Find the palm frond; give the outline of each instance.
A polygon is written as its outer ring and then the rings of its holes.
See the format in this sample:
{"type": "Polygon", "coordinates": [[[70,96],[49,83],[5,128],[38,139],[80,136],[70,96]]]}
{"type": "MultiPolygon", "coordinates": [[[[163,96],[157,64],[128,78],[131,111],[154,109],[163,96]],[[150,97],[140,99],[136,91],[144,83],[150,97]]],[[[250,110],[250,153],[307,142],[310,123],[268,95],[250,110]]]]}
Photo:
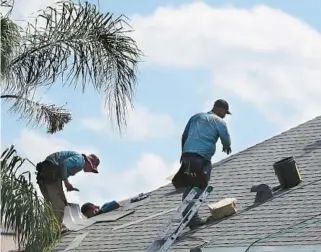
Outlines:
{"type": "Polygon", "coordinates": [[[71,121],[71,114],[65,109],[52,104],[49,105],[33,101],[32,99],[28,99],[25,95],[1,95],[0,98],[8,100],[13,101],[13,103],[9,111],[18,114],[20,117],[20,119],[27,119],[28,124],[32,123],[35,126],[39,126],[45,124],[47,125],[47,132],[52,134],[58,131],[62,130],[65,125],[66,124],[71,121]]]}
{"type": "Polygon", "coordinates": [[[0,72],[1,79],[8,74],[9,69],[10,71],[9,65],[15,51],[18,47],[20,42],[21,37],[20,34],[20,27],[16,24],[7,16],[2,16],[1,14],[1,74],[0,72]]]}
{"type": "Polygon", "coordinates": [[[91,84],[97,92],[104,94],[109,111],[111,120],[115,115],[118,126],[126,125],[126,118],[128,105],[132,105],[137,77],[137,65],[142,54],[135,41],[127,34],[132,31],[124,15],[114,18],[112,13],[103,14],[98,11],[95,5],[89,3],[77,4],[71,1],[62,1],[57,3],[57,7],[48,7],[38,15],[36,24],[29,24],[29,28],[23,37],[19,55],[11,61],[11,68],[13,75],[8,81],[19,83],[25,83],[29,86],[51,85],[60,78],[64,84],[77,86],[81,85],[82,92],[91,84]]]}
{"type": "Polygon", "coordinates": [[[12,230],[15,234],[19,248],[19,252],[22,249],[27,252],[49,251],[55,243],[59,240],[60,234],[60,226],[50,206],[39,197],[31,181],[30,172],[18,174],[18,170],[23,166],[25,160],[18,156],[13,146],[12,146],[4,151],[1,156],[1,222],[5,230],[12,230]]]}
{"type": "Polygon", "coordinates": [[[4,8],[8,8],[8,13],[7,11],[6,16],[9,16],[11,14],[14,4],[14,0],[1,0],[0,3],[1,8],[2,6],[1,10],[3,11],[4,8]]]}

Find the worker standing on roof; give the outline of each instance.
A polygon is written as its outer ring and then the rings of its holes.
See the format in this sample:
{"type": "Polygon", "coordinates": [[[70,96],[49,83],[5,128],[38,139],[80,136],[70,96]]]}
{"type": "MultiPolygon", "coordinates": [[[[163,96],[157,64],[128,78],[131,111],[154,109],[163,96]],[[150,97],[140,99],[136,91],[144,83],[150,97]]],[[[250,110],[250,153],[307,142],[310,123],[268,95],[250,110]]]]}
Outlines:
{"type": "Polygon", "coordinates": [[[45,200],[50,202],[56,217],[58,221],[62,228],[62,232],[67,231],[67,228],[63,225],[64,209],[67,204],[67,201],[63,190],[62,181],[67,191],[77,190],[69,181],[69,177],[74,175],[82,170],[85,172],[99,173],[98,172],[97,168],[100,162],[99,158],[93,154],[87,155],[78,153],[74,151],[61,151],[52,154],[46,157],[44,161],[37,164],[37,181],[38,185],[45,200]]]}
{"type": "MultiPolygon", "coordinates": [[[[226,123],[223,119],[227,114],[231,114],[229,110],[229,105],[225,100],[219,99],[214,104],[212,110],[206,113],[197,113],[190,118],[186,126],[182,136],[182,145],[181,166],[179,170],[175,175],[172,182],[176,189],[181,188],[186,188],[183,194],[183,200],[195,185],[201,189],[196,197],[199,197],[200,195],[207,186],[210,179],[212,166],[211,163],[211,159],[216,150],[216,143],[219,137],[223,146],[223,151],[230,155],[231,151],[231,140],[226,123]]],[[[197,213],[196,213],[187,226],[191,229],[195,228],[206,223],[206,221],[201,219],[197,213]]],[[[190,207],[183,213],[186,214],[190,208],[190,207]]]]}

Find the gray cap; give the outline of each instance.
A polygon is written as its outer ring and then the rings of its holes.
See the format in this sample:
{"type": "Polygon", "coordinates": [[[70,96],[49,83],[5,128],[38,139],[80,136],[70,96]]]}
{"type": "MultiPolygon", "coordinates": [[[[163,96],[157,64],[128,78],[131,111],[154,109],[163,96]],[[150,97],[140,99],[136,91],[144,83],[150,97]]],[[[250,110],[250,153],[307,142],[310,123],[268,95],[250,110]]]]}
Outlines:
{"type": "Polygon", "coordinates": [[[229,110],[229,106],[228,102],[222,99],[219,99],[215,101],[214,106],[215,107],[222,108],[226,110],[228,115],[229,113],[231,116],[231,112],[229,110]]]}

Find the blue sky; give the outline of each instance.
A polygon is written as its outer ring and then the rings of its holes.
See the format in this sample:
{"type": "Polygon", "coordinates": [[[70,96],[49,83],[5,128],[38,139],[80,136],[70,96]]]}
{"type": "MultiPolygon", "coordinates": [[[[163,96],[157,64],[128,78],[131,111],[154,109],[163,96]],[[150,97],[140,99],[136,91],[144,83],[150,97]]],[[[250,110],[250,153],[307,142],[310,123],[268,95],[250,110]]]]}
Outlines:
{"type": "MultiPolygon", "coordinates": [[[[139,65],[138,82],[134,104],[135,108],[129,118],[128,133],[121,137],[109,127],[107,118],[103,111],[101,96],[88,87],[84,95],[80,89],[76,90],[64,87],[58,82],[47,92],[40,91],[38,95],[45,101],[49,101],[61,105],[68,101],[67,108],[73,113],[73,121],[67,125],[64,131],[51,136],[45,135],[45,128],[33,129],[7,112],[8,106],[2,102],[2,148],[14,142],[19,153],[37,162],[53,151],[68,149],[98,153],[102,160],[100,175],[78,174],[70,180],[81,192],[67,193],[68,200],[81,204],[85,201],[94,201],[100,204],[107,200],[120,199],[145,191],[154,189],[168,182],[165,178],[177,170],[180,153],[181,134],[189,117],[198,112],[210,110],[213,102],[220,97],[229,101],[233,115],[226,120],[231,134],[233,154],[294,126],[320,115],[321,41],[321,20],[317,13],[321,8],[321,1],[243,1],[129,1],[119,0],[117,1],[100,1],[99,5],[101,12],[112,12],[116,15],[123,14],[131,18],[130,23],[135,30],[134,37],[145,54],[144,62],[139,65]]],[[[27,18],[27,14],[54,2],[49,0],[27,5],[21,1],[16,1],[15,19],[27,18]]],[[[221,144],[217,143],[217,154],[213,158],[213,162],[226,157],[221,151],[221,144]]]]}

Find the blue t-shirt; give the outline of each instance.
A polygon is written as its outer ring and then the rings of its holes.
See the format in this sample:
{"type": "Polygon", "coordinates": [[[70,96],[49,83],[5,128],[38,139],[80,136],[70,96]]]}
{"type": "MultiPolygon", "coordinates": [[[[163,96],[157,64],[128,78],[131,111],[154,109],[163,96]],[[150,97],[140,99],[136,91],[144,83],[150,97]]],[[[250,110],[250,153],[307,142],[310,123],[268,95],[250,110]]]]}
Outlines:
{"type": "Polygon", "coordinates": [[[60,175],[61,173],[61,178],[62,180],[66,179],[70,176],[74,176],[77,173],[83,169],[85,163],[85,159],[83,155],[78,153],[74,151],[61,151],[52,154],[48,156],[45,160],[52,162],[52,163],[57,165],[61,168],[60,175]]]}
{"type": "Polygon", "coordinates": [[[104,213],[117,209],[120,206],[118,202],[114,201],[110,201],[112,202],[108,202],[103,205],[100,209],[101,212],[104,213]]]}
{"type": "Polygon", "coordinates": [[[186,154],[186,152],[199,154],[201,156],[210,161],[216,150],[216,143],[219,137],[224,147],[230,147],[231,143],[230,135],[227,128],[226,122],[211,111],[206,113],[200,113],[196,114],[190,118],[185,128],[182,138],[187,140],[182,142],[182,152],[186,154]]]}

